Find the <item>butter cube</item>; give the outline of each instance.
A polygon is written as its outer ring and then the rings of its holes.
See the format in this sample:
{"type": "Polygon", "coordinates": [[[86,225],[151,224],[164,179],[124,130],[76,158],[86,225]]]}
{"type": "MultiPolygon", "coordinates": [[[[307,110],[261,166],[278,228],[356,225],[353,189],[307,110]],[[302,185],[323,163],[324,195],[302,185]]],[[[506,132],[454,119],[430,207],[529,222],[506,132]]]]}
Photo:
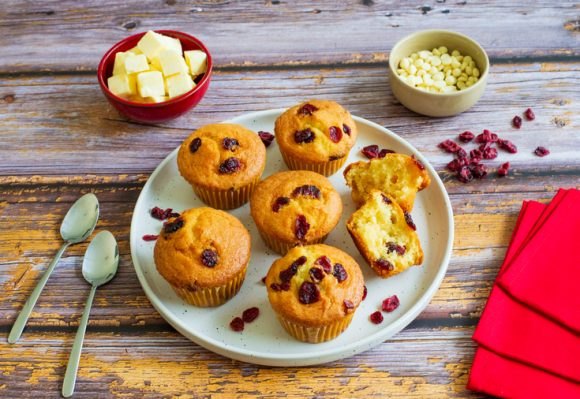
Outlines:
{"type": "Polygon", "coordinates": [[[126,58],[126,53],[122,52],[118,52],[115,54],[115,58],[113,71],[113,75],[126,74],[124,63],[126,58]]]}
{"type": "Polygon", "coordinates": [[[169,50],[171,50],[180,55],[182,55],[183,51],[182,50],[182,46],[180,40],[175,38],[163,35],[161,35],[165,43],[165,48],[169,50]]]}
{"type": "Polygon", "coordinates": [[[121,74],[119,75],[115,75],[108,78],[108,87],[110,91],[114,94],[118,96],[127,96],[134,95],[136,92],[135,80],[130,78],[127,74],[121,74]]]}
{"type": "Polygon", "coordinates": [[[166,78],[166,83],[168,92],[170,99],[181,95],[193,89],[195,85],[190,75],[186,73],[179,73],[166,78]]]}
{"type": "Polygon", "coordinates": [[[157,71],[149,71],[137,74],[137,83],[138,89],[140,96],[145,97],[165,96],[165,89],[163,77],[162,73],[157,71]]]}
{"type": "Polygon", "coordinates": [[[201,74],[205,72],[206,70],[207,54],[200,50],[192,50],[190,51],[185,51],[184,53],[187,64],[189,66],[191,75],[196,76],[201,74]]]}
{"type": "Polygon", "coordinates": [[[181,53],[181,45],[179,42],[179,48],[177,48],[177,44],[174,39],[164,36],[153,31],[148,31],[140,40],[137,45],[137,46],[147,57],[149,61],[151,61],[158,56],[160,52],[164,49],[172,49],[177,52],[181,53]]]}
{"type": "Polygon", "coordinates": [[[125,66],[125,70],[127,74],[137,73],[149,70],[149,65],[147,61],[147,57],[143,54],[136,55],[132,54],[127,56],[126,56],[124,64],[125,66]]]}
{"type": "Polygon", "coordinates": [[[162,71],[165,77],[167,77],[179,73],[188,73],[188,68],[185,61],[181,55],[171,50],[164,49],[166,50],[162,50],[157,58],[161,66],[162,71]]]}
{"type": "Polygon", "coordinates": [[[150,103],[159,103],[167,101],[170,98],[166,96],[155,96],[153,97],[148,97],[144,99],[145,102],[150,103]]]}
{"type": "Polygon", "coordinates": [[[136,47],[134,47],[126,52],[126,53],[130,53],[136,55],[143,54],[143,53],[139,48],[135,46],[136,47]]]}

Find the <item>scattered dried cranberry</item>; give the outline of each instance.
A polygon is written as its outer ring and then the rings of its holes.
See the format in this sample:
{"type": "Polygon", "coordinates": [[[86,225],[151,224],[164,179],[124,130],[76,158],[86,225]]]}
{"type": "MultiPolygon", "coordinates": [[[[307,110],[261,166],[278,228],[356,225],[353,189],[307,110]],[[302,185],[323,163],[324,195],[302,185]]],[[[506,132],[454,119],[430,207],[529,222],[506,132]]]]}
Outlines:
{"type": "Polygon", "coordinates": [[[322,269],[313,267],[313,268],[310,269],[309,272],[311,278],[314,283],[319,283],[325,276],[325,275],[322,269]]]}
{"type": "Polygon", "coordinates": [[[241,165],[238,159],[234,157],[231,157],[227,159],[220,165],[219,170],[219,172],[223,174],[232,174],[238,171],[241,167],[241,165]]]}
{"type": "Polygon", "coordinates": [[[370,315],[370,319],[372,323],[377,324],[379,324],[383,322],[384,318],[381,312],[380,311],[376,311],[370,315]]]}
{"type": "Polygon", "coordinates": [[[222,145],[224,149],[232,151],[236,149],[239,145],[239,143],[237,139],[228,137],[225,137],[222,141],[222,145]]]}
{"type": "Polygon", "coordinates": [[[179,217],[170,222],[166,222],[163,227],[164,233],[168,234],[176,232],[178,230],[184,226],[184,221],[183,219],[179,217]]]}
{"type": "Polygon", "coordinates": [[[463,148],[459,148],[455,154],[457,157],[458,158],[465,158],[467,157],[467,153],[463,148]]]}
{"type": "Polygon", "coordinates": [[[531,108],[529,108],[524,112],[524,115],[528,121],[529,119],[530,121],[535,119],[535,115],[531,108]]]}
{"type": "Polygon", "coordinates": [[[230,323],[230,327],[233,331],[238,332],[240,332],[244,330],[244,321],[239,317],[235,317],[230,323]]]}
{"type": "Polygon", "coordinates": [[[495,159],[497,156],[498,155],[497,150],[496,148],[487,148],[482,152],[484,160],[485,159],[495,159]]]}
{"type": "Polygon", "coordinates": [[[438,144],[438,147],[444,149],[446,152],[453,153],[457,152],[461,147],[456,143],[453,141],[448,139],[438,144]]]}
{"type": "Polygon", "coordinates": [[[343,129],[343,132],[348,135],[350,136],[351,134],[351,129],[348,125],[344,124],[342,125],[343,129]]]}
{"type": "Polygon", "coordinates": [[[385,299],[382,303],[382,310],[386,312],[391,312],[398,308],[400,302],[397,296],[395,295],[385,299]]]}
{"type": "Polygon", "coordinates": [[[465,166],[461,168],[458,173],[458,178],[461,182],[466,183],[471,182],[469,181],[473,180],[473,176],[470,170],[467,166],[465,166]]]}
{"type": "Polygon", "coordinates": [[[317,265],[321,266],[326,273],[331,273],[332,269],[332,265],[330,259],[326,256],[321,256],[313,263],[316,265],[317,265]]]}
{"type": "Polygon", "coordinates": [[[384,158],[387,154],[394,153],[395,153],[395,151],[388,149],[381,149],[378,155],[378,158],[384,158]]]}
{"type": "Polygon", "coordinates": [[[258,317],[260,312],[258,307],[253,307],[243,311],[242,316],[242,320],[246,323],[250,323],[252,322],[258,317]]]}
{"type": "Polygon", "coordinates": [[[550,152],[547,148],[540,146],[536,148],[534,152],[537,156],[542,157],[543,157],[550,154],[550,152]]]}
{"type": "Polygon", "coordinates": [[[317,302],[320,298],[320,292],[318,287],[316,284],[309,282],[303,282],[299,290],[299,301],[303,304],[311,304],[317,302]]]}
{"type": "Polygon", "coordinates": [[[406,251],[406,247],[404,246],[399,245],[393,242],[389,242],[386,244],[387,248],[387,253],[392,252],[396,252],[400,255],[404,255],[406,251]]]}
{"type": "Polygon", "coordinates": [[[392,202],[385,194],[381,193],[382,201],[386,204],[391,204],[392,202]]]}
{"type": "Polygon", "coordinates": [[[482,153],[483,155],[483,151],[488,150],[486,149],[492,148],[492,143],[490,142],[485,142],[479,146],[479,149],[482,153]]]}
{"type": "Polygon", "coordinates": [[[483,158],[483,154],[481,150],[477,149],[474,149],[470,151],[470,158],[474,159],[479,158],[479,159],[483,158]]]}
{"type": "Polygon", "coordinates": [[[342,131],[339,127],[331,126],[329,129],[329,137],[334,143],[338,143],[341,140],[342,136],[342,131]]]}
{"type": "Polygon", "coordinates": [[[458,135],[459,140],[465,143],[469,142],[473,139],[475,135],[471,132],[470,131],[466,131],[458,135]]]}
{"type": "Polygon", "coordinates": [[[348,277],[348,275],[342,264],[338,263],[334,265],[333,272],[334,277],[336,278],[339,283],[346,280],[348,277]]]}
{"type": "Polygon", "coordinates": [[[502,177],[508,175],[508,172],[510,167],[510,163],[508,161],[500,166],[497,171],[498,176],[502,177]]]}
{"type": "Polygon", "coordinates": [[[501,138],[498,142],[498,146],[502,149],[510,153],[517,153],[517,148],[515,144],[508,140],[501,140],[501,138]]]}
{"type": "Polygon", "coordinates": [[[363,285],[363,292],[362,301],[364,301],[366,299],[368,291],[367,290],[366,284],[364,287],[363,285]]]}
{"type": "Polygon", "coordinates": [[[259,131],[258,134],[260,138],[265,146],[265,147],[269,147],[273,141],[275,136],[272,134],[268,132],[263,131],[259,131]]]}
{"type": "Polygon", "coordinates": [[[194,138],[191,142],[189,146],[190,151],[191,153],[195,153],[199,148],[201,145],[201,139],[199,138],[194,138]]]}
{"type": "Polygon", "coordinates": [[[297,114],[300,115],[306,116],[308,115],[312,115],[313,112],[318,110],[319,109],[315,106],[307,103],[300,108],[298,109],[297,114]]]}
{"type": "Polygon", "coordinates": [[[304,185],[295,188],[292,193],[293,198],[294,197],[301,196],[308,196],[315,199],[320,199],[321,194],[320,190],[317,186],[311,185],[304,185]]]}
{"type": "Polygon", "coordinates": [[[483,158],[475,157],[474,158],[470,158],[472,159],[468,162],[472,165],[475,165],[480,163],[482,159],[483,158]]]}
{"type": "Polygon", "coordinates": [[[142,239],[145,241],[154,241],[158,239],[158,235],[148,234],[144,235],[143,234],[142,239]]]}
{"type": "Polygon", "coordinates": [[[515,115],[512,121],[513,126],[518,129],[520,129],[522,124],[522,117],[515,115]]]}
{"type": "Polygon", "coordinates": [[[178,213],[173,212],[172,208],[162,209],[158,207],[155,207],[151,209],[150,213],[153,218],[160,220],[165,220],[172,217],[177,217],[181,215],[178,213]]]}
{"type": "Polygon", "coordinates": [[[307,221],[304,215],[298,215],[295,221],[295,232],[294,230],[295,235],[298,240],[304,240],[308,231],[310,227],[310,225],[307,221]]]}
{"type": "Polygon", "coordinates": [[[416,226],[414,222],[413,221],[411,214],[406,211],[404,211],[405,220],[409,227],[411,227],[411,229],[416,230],[416,226]]]}
{"type": "Polygon", "coordinates": [[[484,129],[482,134],[477,135],[475,139],[476,142],[479,143],[495,142],[499,140],[497,134],[493,133],[490,131],[486,129],[484,129]]]}
{"type": "Polygon", "coordinates": [[[481,164],[475,164],[470,167],[470,170],[472,174],[475,178],[481,179],[487,176],[487,168],[485,165],[481,164]]]}
{"type": "Polygon", "coordinates": [[[462,168],[462,167],[467,166],[468,162],[467,158],[457,158],[459,159],[455,159],[447,164],[447,168],[452,171],[457,172],[462,168]]]}
{"type": "Polygon", "coordinates": [[[354,304],[349,300],[344,300],[343,302],[345,310],[345,313],[350,313],[354,308],[354,304]]]}
{"type": "Polygon", "coordinates": [[[301,256],[292,263],[288,268],[284,270],[279,273],[279,277],[282,282],[289,282],[292,278],[297,272],[298,271],[298,267],[306,263],[307,259],[306,256],[301,256]]]}
{"type": "Polygon", "coordinates": [[[214,267],[217,265],[218,261],[218,256],[217,252],[211,249],[205,249],[201,254],[201,261],[205,266],[210,267],[214,267]]]}
{"type": "Polygon", "coordinates": [[[421,161],[417,160],[414,154],[411,157],[417,166],[420,170],[425,170],[425,167],[421,161]]]}
{"type": "Polygon", "coordinates": [[[375,261],[375,265],[380,269],[383,270],[392,271],[394,270],[394,266],[387,260],[383,258],[381,258],[375,261]]]}
{"type": "Polygon", "coordinates": [[[278,197],[275,201],[272,207],[273,212],[277,212],[284,206],[290,203],[290,198],[286,197],[278,197]]]}
{"type": "Polygon", "coordinates": [[[295,131],[294,136],[295,142],[299,144],[304,143],[308,143],[312,142],[315,138],[315,135],[310,128],[306,128],[306,129],[299,131],[295,131]]]}
{"type": "Polygon", "coordinates": [[[369,159],[373,159],[378,157],[379,155],[379,149],[378,145],[370,145],[365,147],[361,150],[363,154],[364,155],[369,159]]]}

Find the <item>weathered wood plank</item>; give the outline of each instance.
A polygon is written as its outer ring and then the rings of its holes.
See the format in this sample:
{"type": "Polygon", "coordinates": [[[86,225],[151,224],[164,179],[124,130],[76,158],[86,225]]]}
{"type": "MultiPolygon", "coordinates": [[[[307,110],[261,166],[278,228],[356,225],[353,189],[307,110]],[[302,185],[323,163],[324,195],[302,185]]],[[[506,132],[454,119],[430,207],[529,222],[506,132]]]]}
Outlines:
{"type": "Polygon", "coordinates": [[[383,62],[387,53],[397,40],[419,29],[449,27],[466,33],[477,39],[494,59],[508,60],[531,57],[563,58],[579,56],[577,6],[573,1],[512,2],[490,1],[484,4],[461,1],[425,4],[402,1],[338,1],[323,3],[304,0],[288,2],[274,1],[199,1],[195,2],[159,1],[104,1],[89,5],[70,0],[64,1],[24,2],[12,0],[3,2],[0,11],[0,44],[3,50],[0,66],[0,72],[95,70],[101,57],[109,47],[128,35],[150,29],[173,29],[193,33],[205,42],[220,66],[289,65],[332,63],[346,64],[383,62]]]}

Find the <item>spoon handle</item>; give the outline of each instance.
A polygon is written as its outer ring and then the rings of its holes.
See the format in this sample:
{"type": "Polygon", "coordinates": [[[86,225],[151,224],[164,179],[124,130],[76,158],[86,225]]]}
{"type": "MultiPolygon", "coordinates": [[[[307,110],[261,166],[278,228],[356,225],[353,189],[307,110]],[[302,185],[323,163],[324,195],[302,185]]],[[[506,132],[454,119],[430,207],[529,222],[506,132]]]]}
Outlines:
{"type": "Polygon", "coordinates": [[[40,279],[24,305],[11,330],[7,341],[12,344],[16,343],[20,337],[31,313],[47,281],[61,257],[65,250],[70,244],[69,242],[65,242],[61,247],[48,267],[40,279]]]}
{"type": "Polygon", "coordinates": [[[93,285],[88,296],[75,338],[69,358],[64,378],[62,390],[62,395],[65,397],[70,397],[74,392],[80,357],[83,345],[84,338],[91,308],[97,287],[96,285],[93,285]]]}

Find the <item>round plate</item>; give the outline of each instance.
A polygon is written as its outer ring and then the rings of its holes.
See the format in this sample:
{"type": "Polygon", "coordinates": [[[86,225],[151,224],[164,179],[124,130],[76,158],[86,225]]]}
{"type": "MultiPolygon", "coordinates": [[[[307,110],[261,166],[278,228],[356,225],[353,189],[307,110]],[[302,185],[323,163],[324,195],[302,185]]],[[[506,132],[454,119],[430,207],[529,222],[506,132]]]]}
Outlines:
{"type": "MultiPolygon", "coordinates": [[[[144,242],[141,237],[146,234],[157,234],[163,223],[150,217],[149,212],[152,207],[172,208],[177,212],[204,205],[195,195],[190,185],[180,175],[176,164],[177,149],[172,152],[155,170],[145,185],[137,201],[132,219],[130,243],[133,263],[140,282],[148,298],[160,314],[179,332],[196,343],[212,351],[231,358],[252,363],[276,366],[297,366],[319,364],[351,356],[379,344],[404,328],[425,308],[441,283],[446,271],[453,243],[453,218],[451,205],[443,184],[430,164],[407,142],[392,132],[374,123],[358,117],[354,117],[359,133],[355,147],[351,150],[347,164],[364,159],[360,151],[362,147],[372,144],[414,156],[426,166],[432,181],[431,185],[417,195],[412,213],[425,255],[423,263],[389,279],[382,279],[376,276],[357,251],[345,227],[345,222],[355,209],[341,171],[330,177],[331,182],[340,194],[344,205],[342,218],[325,243],[340,248],[354,257],[361,266],[369,294],[358,308],[348,329],[334,340],[316,345],[299,342],[286,333],[277,320],[268,302],[266,289],[261,280],[273,262],[279,255],[268,249],[261,239],[250,215],[249,204],[229,212],[240,219],[252,235],[252,255],[245,281],[240,291],[232,300],[217,308],[198,308],[183,302],[158,273],[153,260],[154,242],[144,242]],[[396,293],[401,305],[393,313],[384,313],[384,322],[377,326],[369,321],[369,315],[380,308],[383,299],[396,293]],[[261,314],[253,323],[247,323],[242,334],[229,329],[229,322],[248,308],[258,306],[261,314]]],[[[246,114],[228,121],[240,124],[254,131],[272,131],[276,118],[285,110],[277,109],[246,114]]],[[[287,169],[275,142],[267,150],[267,164],[263,177],[287,169]]]]}

